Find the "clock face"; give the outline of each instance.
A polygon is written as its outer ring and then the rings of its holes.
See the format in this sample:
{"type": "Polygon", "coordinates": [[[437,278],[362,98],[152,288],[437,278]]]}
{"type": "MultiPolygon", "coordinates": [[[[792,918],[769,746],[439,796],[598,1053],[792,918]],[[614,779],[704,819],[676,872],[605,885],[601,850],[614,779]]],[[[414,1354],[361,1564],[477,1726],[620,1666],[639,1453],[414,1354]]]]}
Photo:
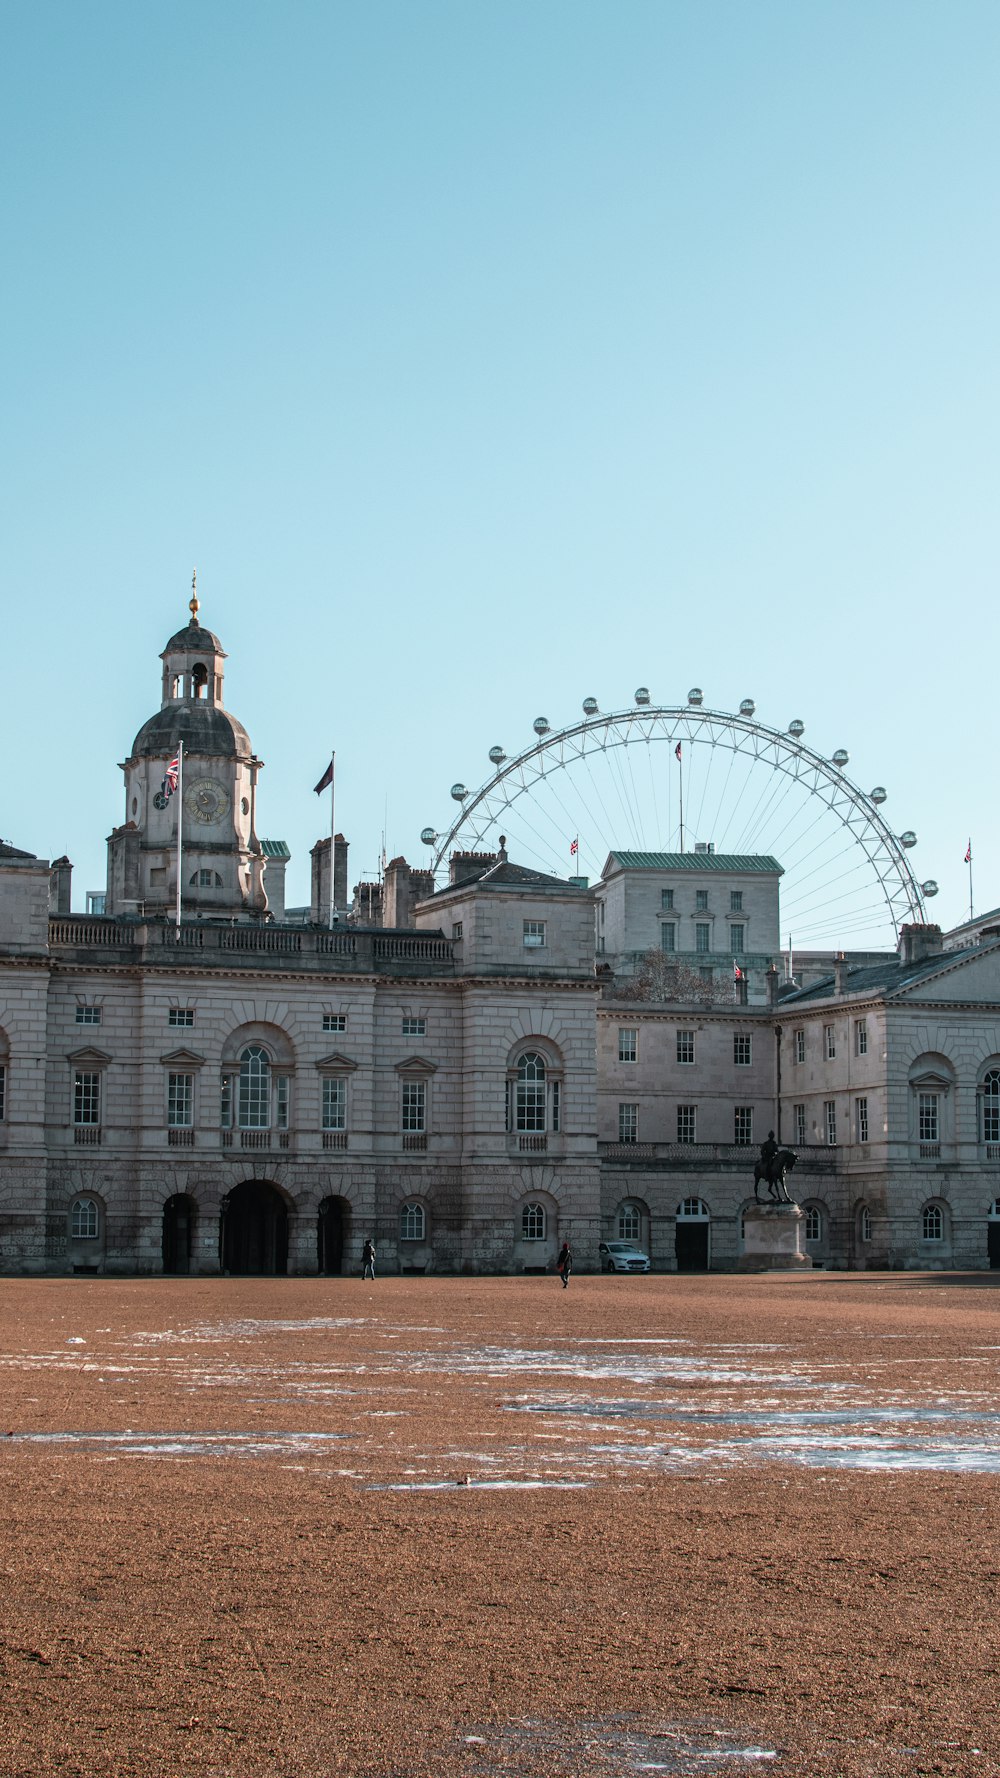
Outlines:
{"type": "Polygon", "coordinates": [[[224,785],[212,778],[200,778],[189,782],[184,789],[184,807],[190,817],[204,823],[212,823],[224,818],[230,807],[230,797],[224,785]]]}

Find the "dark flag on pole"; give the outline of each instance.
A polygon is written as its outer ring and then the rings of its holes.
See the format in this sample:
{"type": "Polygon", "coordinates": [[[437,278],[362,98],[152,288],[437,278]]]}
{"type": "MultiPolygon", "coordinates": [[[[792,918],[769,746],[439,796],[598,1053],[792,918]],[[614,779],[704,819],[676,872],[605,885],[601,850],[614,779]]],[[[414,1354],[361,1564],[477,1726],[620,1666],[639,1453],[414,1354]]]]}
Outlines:
{"type": "Polygon", "coordinates": [[[320,780],[314,787],[315,794],[320,794],[333,783],[334,767],[332,758],[320,780]]]}

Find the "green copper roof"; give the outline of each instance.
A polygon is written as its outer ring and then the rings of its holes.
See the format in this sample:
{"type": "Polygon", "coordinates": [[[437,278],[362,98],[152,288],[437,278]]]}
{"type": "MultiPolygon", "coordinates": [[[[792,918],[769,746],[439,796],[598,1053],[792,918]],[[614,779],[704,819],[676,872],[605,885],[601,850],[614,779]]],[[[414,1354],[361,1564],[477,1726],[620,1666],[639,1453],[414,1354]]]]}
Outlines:
{"type": "Polygon", "coordinates": [[[290,851],[287,843],[282,840],[261,839],[260,843],[262,854],[266,857],[278,859],[290,859],[290,851]]]}
{"type": "Polygon", "coordinates": [[[695,852],[675,853],[615,850],[609,856],[604,875],[608,874],[609,867],[630,870],[721,872],[726,874],[747,873],[783,874],[783,867],[770,855],[737,855],[695,852]]]}

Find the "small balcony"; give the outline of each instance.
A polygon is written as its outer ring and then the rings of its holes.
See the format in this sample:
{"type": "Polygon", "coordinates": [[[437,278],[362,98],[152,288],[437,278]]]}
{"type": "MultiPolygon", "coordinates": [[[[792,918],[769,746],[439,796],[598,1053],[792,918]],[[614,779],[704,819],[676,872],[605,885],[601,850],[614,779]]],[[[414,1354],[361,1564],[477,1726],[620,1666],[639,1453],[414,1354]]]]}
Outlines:
{"type": "Polygon", "coordinates": [[[168,1145],[172,1147],[193,1148],[195,1144],[195,1135],[194,1130],[189,1128],[172,1127],[167,1130],[168,1145]]]}
{"type": "Polygon", "coordinates": [[[287,1131],[276,1131],[266,1130],[222,1130],[221,1135],[221,1146],[227,1150],[250,1151],[290,1150],[291,1146],[291,1133],[287,1131]]]}
{"type": "Polygon", "coordinates": [[[325,1151],[346,1151],[348,1146],[348,1134],[346,1130],[323,1130],[322,1135],[322,1146],[325,1151]]]}
{"type": "Polygon", "coordinates": [[[102,1131],[100,1126],[74,1126],[74,1144],[83,1146],[100,1145],[102,1138],[102,1131]]]}
{"type": "Polygon", "coordinates": [[[402,1138],[402,1146],[403,1152],[426,1152],[428,1145],[427,1132],[415,1132],[413,1133],[403,1133],[402,1138]]]}

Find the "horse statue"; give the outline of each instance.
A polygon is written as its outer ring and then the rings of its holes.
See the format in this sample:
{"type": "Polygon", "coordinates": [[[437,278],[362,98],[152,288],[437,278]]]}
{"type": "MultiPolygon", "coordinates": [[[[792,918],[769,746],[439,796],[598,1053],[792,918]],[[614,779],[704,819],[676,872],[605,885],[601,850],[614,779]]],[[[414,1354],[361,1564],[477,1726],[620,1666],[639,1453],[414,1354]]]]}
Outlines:
{"type": "Polygon", "coordinates": [[[760,1203],[760,1183],[765,1183],[768,1187],[770,1201],[780,1203],[793,1203],[786,1185],[786,1177],[796,1163],[797,1154],[789,1148],[776,1146],[775,1152],[767,1159],[763,1157],[755,1164],[754,1175],[755,1202],[760,1203]]]}

